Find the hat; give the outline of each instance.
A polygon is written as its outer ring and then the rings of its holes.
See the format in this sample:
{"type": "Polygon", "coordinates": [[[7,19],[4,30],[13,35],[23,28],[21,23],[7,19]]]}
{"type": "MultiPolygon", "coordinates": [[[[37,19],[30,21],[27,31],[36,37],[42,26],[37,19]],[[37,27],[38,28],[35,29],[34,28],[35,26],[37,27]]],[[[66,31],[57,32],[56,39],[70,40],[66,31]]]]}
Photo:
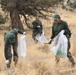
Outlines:
{"type": "Polygon", "coordinates": [[[13,43],[17,40],[15,40],[15,36],[14,33],[9,33],[8,35],[9,43],[13,43]]]}
{"type": "Polygon", "coordinates": [[[54,16],[54,20],[58,19],[60,16],[59,14],[55,14],[54,16]]]}
{"type": "Polygon", "coordinates": [[[42,14],[37,14],[35,15],[40,17],[41,15],[42,14]]]}

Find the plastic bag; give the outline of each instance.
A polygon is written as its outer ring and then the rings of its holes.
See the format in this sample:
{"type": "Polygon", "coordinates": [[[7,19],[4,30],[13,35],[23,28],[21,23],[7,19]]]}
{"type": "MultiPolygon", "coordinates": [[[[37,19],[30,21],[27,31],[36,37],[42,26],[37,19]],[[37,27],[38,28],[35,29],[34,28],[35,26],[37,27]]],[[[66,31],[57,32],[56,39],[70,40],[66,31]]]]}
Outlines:
{"type": "Polygon", "coordinates": [[[65,35],[64,34],[64,30],[62,30],[54,39],[53,43],[52,41],[51,49],[55,55],[60,55],[62,57],[67,57],[67,51],[68,45],[68,41],[65,35]]]}
{"type": "Polygon", "coordinates": [[[25,39],[26,35],[21,35],[20,39],[18,43],[18,56],[25,57],[26,57],[26,44],[25,39]]]}
{"type": "Polygon", "coordinates": [[[41,35],[39,34],[37,34],[35,38],[37,38],[35,39],[39,41],[37,42],[43,44],[44,43],[48,43],[48,42],[44,34],[44,30],[41,35]]]}

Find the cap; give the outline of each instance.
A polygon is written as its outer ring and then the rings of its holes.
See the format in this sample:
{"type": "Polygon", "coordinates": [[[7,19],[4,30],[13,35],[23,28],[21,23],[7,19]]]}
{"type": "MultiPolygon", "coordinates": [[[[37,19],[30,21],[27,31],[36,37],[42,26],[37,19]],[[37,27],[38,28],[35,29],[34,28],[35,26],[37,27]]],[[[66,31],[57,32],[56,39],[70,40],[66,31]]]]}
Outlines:
{"type": "Polygon", "coordinates": [[[58,19],[60,16],[59,14],[55,14],[54,16],[54,20],[58,19]]]}
{"type": "Polygon", "coordinates": [[[35,15],[40,17],[41,15],[42,14],[37,14],[35,15]]]}

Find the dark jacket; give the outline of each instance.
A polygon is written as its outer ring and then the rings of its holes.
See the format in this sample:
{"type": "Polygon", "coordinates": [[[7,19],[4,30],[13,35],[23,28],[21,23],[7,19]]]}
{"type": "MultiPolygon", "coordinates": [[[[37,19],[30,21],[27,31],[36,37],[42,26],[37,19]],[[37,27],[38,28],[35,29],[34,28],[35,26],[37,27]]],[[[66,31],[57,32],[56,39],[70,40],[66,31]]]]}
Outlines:
{"type": "Polygon", "coordinates": [[[9,44],[17,42],[18,38],[17,40],[17,35],[18,33],[23,34],[23,31],[19,30],[18,28],[14,28],[14,29],[4,35],[4,38],[5,44],[9,44]]]}
{"type": "Polygon", "coordinates": [[[64,32],[65,35],[70,37],[71,35],[71,31],[70,31],[68,26],[66,22],[61,20],[62,21],[58,24],[54,22],[52,28],[52,34],[51,39],[52,39],[62,31],[60,30],[65,30],[65,34],[64,32]]]}
{"type": "Polygon", "coordinates": [[[35,20],[32,22],[33,28],[33,32],[36,33],[34,32],[41,33],[42,33],[42,28],[43,30],[42,23],[40,20],[35,20]]]}

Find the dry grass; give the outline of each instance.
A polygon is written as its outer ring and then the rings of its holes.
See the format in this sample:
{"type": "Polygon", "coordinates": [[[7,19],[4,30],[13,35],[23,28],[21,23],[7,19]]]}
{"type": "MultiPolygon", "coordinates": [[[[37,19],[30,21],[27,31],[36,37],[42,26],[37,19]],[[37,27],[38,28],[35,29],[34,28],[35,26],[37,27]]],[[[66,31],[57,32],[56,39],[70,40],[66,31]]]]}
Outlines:
{"type": "MultiPolygon", "coordinates": [[[[12,61],[11,67],[10,69],[6,69],[5,63],[4,52],[4,42],[3,35],[4,37],[4,32],[7,32],[5,31],[0,31],[0,75],[76,75],[76,67],[72,68],[71,69],[70,63],[67,58],[63,59],[62,58],[58,64],[57,65],[55,61],[55,57],[54,55],[49,49],[49,45],[45,44],[38,44],[34,42],[31,36],[31,31],[28,31],[27,34],[26,38],[27,50],[27,57],[25,58],[19,58],[19,61],[16,67],[15,67],[13,62],[12,61]]],[[[70,11],[68,15],[68,10],[66,13],[63,9],[62,15],[61,15],[63,19],[64,19],[68,22],[70,23],[68,24],[72,24],[76,25],[76,21],[75,20],[76,16],[74,16],[74,13],[72,16],[68,16],[72,14],[71,13],[70,11]]],[[[74,40],[74,36],[72,34],[71,40],[71,44],[72,46],[70,50],[71,52],[74,56],[75,62],[76,60],[76,55],[75,57],[76,53],[76,49],[75,51],[76,45],[75,47],[76,41],[74,40]]],[[[48,26],[47,23],[48,22],[44,23],[45,34],[49,40],[51,32],[51,28],[49,28],[51,24],[52,23],[48,23],[48,26]]],[[[73,34],[76,34],[75,32],[75,28],[70,28],[73,34]]],[[[59,10],[58,12],[61,14],[61,13],[59,10]]]]}
{"type": "MultiPolygon", "coordinates": [[[[59,63],[59,64],[56,65],[55,60],[55,58],[53,54],[49,49],[49,45],[45,44],[39,44],[35,43],[31,38],[31,41],[33,41],[34,42],[30,43],[30,46],[28,42],[27,42],[27,57],[25,58],[19,58],[19,61],[16,67],[15,67],[13,62],[12,61],[11,67],[10,69],[6,69],[4,62],[5,62],[4,54],[3,49],[4,46],[2,45],[4,45],[3,40],[3,36],[4,32],[2,30],[0,36],[1,36],[0,43],[1,47],[0,45],[0,75],[32,75],[30,74],[35,75],[63,75],[61,74],[65,75],[69,75],[67,74],[71,75],[75,75],[72,73],[76,73],[75,70],[76,72],[76,68],[71,68],[71,66],[69,66],[70,64],[67,58],[65,59],[61,59],[59,63]]],[[[28,37],[29,41],[28,39],[29,42],[30,39],[30,37],[27,36],[26,39],[26,41],[28,37]]],[[[32,35],[28,35],[30,36],[32,35]]]]}

